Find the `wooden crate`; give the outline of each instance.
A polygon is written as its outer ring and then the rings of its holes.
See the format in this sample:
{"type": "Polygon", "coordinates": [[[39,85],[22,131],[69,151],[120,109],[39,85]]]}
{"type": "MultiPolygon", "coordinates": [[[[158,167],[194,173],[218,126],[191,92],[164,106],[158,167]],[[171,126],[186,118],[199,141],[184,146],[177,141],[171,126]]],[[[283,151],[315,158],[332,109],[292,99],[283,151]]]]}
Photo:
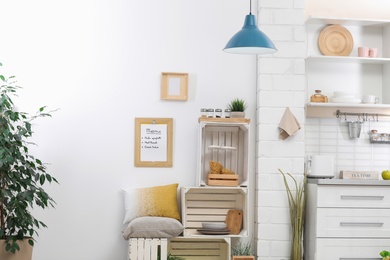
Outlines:
{"type": "Polygon", "coordinates": [[[242,229],[240,233],[236,235],[230,234],[225,236],[236,237],[244,237],[248,236],[248,224],[249,220],[248,215],[248,189],[243,187],[182,187],[181,192],[181,200],[182,222],[185,228],[183,233],[184,237],[205,236],[209,237],[213,235],[203,235],[196,230],[202,228],[202,222],[223,222],[226,220],[227,212],[232,209],[243,210],[243,220],[242,229]]]}
{"type": "Polygon", "coordinates": [[[253,256],[232,256],[232,260],[253,260],[256,258],[253,256]]]}
{"type": "Polygon", "coordinates": [[[183,257],[187,260],[225,260],[230,259],[230,238],[215,238],[217,239],[209,238],[175,238],[169,240],[168,247],[168,251],[171,255],[183,257]]]}
{"type": "Polygon", "coordinates": [[[222,164],[223,167],[229,169],[238,175],[238,185],[244,187],[248,185],[249,134],[250,120],[246,119],[236,120],[232,118],[224,119],[221,118],[213,120],[199,118],[198,149],[198,153],[197,186],[208,186],[208,175],[210,172],[210,161],[216,161],[222,164]]]}
{"type": "Polygon", "coordinates": [[[166,238],[129,238],[129,260],[157,260],[158,252],[160,252],[161,259],[167,259],[167,250],[168,242],[166,238]]]}
{"type": "Polygon", "coordinates": [[[208,179],[207,184],[210,186],[238,186],[238,175],[228,174],[208,174],[208,179]]]}

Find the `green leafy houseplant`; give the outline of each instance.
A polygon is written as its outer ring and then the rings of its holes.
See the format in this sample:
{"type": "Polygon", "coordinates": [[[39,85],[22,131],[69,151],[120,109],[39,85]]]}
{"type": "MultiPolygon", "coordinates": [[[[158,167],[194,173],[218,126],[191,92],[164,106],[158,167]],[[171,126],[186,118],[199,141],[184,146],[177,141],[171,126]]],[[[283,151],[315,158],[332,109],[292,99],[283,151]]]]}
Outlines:
{"type": "Polygon", "coordinates": [[[243,99],[235,98],[227,105],[227,108],[232,112],[244,112],[247,107],[246,103],[243,99]]]}
{"type": "Polygon", "coordinates": [[[302,241],[303,235],[303,231],[305,219],[306,199],[306,174],[304,175],[304,179],[302,183],[298,185],[296,179],[289,173],[285,173],[279,169],[279,171],[283,176],[283,178],[286,189],[289,205],[290,216],[290,220],[292,229],[292,240],[291,253],[290,260],[302,260],[303,246],[302,241]],[[294,194],[288,184],[287,176],[293,180],[295,190],[294,194]]]}
{"type": "Polygon", "coordinates": [[[383,260],[390,260],[390,252],[385,250],[384,250],[380,252],[380,256],[381,255],[383,260]]]}
{"type": "Polygon", "coordinates": [[[54,182],[58,183],[56,179],[46,172],[46,167],[41,160],[37,159],[29,153],[29,147],[32,143],[27,140],[33,135],[32,126],[32,120],[41,117],[51,116],[49,111],[47,114],[44,107],[40,108],[36,115],[30,116],[26,113],[16,111],[11,97],[16,96],[16,92],[20,87],[16,85],[15,76],[7,77],[0,75],[0,171],[0,239],[5,241],[5,247],[6,251],[14,253],[20,250],[18,243],[26,237],[30,246],[34,245],[33,235],[37,235],[37,229],[46,226],[43,222],[35,218],[30,211],[34,206],[38,206],[42,208],[54,207],[54,201],[43,188],[44,182],[54,182]]]}

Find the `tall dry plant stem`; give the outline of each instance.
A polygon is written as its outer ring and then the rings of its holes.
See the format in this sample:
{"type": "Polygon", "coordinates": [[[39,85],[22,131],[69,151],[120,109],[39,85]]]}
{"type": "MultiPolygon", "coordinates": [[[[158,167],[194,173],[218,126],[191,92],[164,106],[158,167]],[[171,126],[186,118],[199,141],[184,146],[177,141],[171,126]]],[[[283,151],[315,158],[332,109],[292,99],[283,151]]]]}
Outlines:
{"type": "Polygon", "coordinates": [[[301,260],[303,255],[303,234],[305,218],[306,198],[306,188],[307,178],[305,173],[304,178],[302,182],[298,184],[295,178],[289,173],[284,173],[282,170],[278,169],[283,176],[283,178],[286,189],[288,200],[289,205],[290,219],[292,230],[292,238],[291,253],[290,260],[301,260]],[[291,189],[288,183],[287,177],[289,177],[293,180],[295,191],[291,189]]]}

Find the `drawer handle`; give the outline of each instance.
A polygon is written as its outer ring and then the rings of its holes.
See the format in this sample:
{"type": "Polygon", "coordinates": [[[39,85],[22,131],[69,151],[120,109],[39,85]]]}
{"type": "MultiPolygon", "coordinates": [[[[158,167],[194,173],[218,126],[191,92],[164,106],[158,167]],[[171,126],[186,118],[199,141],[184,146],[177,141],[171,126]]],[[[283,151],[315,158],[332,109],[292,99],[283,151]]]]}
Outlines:
{"type": "Polygon", "coordinates": [[[380,260],[383,258],[363,258],[355,257],[353,258],[339,258],[339,260],[358,260],[356,259],[363,260],[380,260]]]}
{"type": "Polygon", "coordinates": [[[340,195],[341,199],[348,200],[383,200],[384,198],[384,196],[362,196],[346,195],[340,195]]]}
{"type": "Polygon", "coordinates": [[[383,226],[384,223],[382,222],[340,222],[340,226],[369,226],[373,227],[374,226],[378,227],[383,226]]]}

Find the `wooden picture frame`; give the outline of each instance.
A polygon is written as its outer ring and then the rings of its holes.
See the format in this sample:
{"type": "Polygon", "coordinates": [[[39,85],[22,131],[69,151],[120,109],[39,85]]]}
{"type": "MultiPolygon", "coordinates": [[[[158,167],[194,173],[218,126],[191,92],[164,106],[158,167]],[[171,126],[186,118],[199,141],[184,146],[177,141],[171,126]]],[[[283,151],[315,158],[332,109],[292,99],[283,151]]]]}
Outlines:
{"type": "Polygon", "coordinates": [[[134,165],[137,167],[172,167],[173,136],[173,118],[135,118],[135,136],[134,165]]]}
{"type": "Polygon", "coordinates": [[[162,74],[161,89],[161,97],[159,97],[163,100],[169,100],[186,101],[188,98],[188,73],[163,72],[162,74]]]}

